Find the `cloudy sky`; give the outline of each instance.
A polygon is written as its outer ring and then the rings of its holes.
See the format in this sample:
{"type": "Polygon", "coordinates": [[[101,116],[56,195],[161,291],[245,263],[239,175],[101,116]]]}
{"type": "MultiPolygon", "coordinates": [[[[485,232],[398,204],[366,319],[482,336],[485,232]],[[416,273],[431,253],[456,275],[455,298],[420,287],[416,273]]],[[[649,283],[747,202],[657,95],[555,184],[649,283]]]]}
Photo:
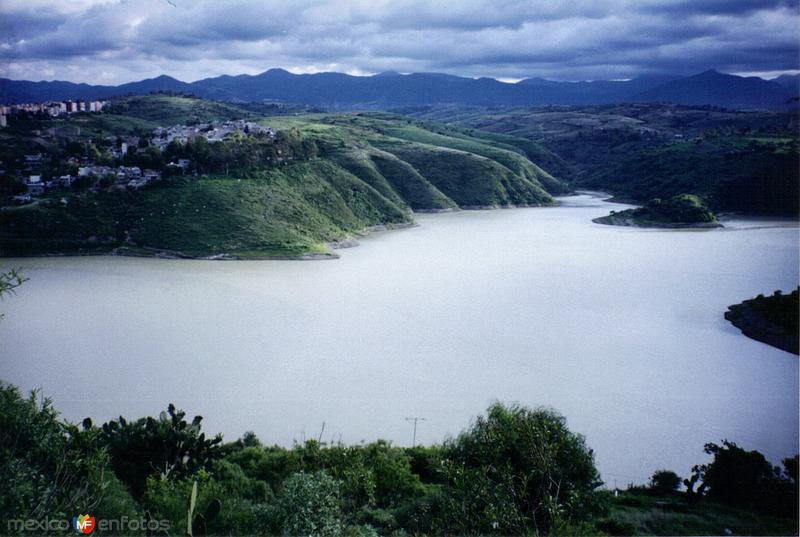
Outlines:
{"type": "Polygon", "coordinates": [[[165,74],[187,81],[223,74],[259,73],[275,66],[295,72],[339,71],[354,74],[370,74],[388,70],[403,72],[430,71],[513,80],[533,76],[564,80],[616,79],[663,73],[693,74],[712,67],[730,73],[773,76],[785,72],[798,73],[798,3],[792,0],[289,0],[0,0],[0,76],[14,79],[63,80],[101,84],[114,84],[165,74]]]}

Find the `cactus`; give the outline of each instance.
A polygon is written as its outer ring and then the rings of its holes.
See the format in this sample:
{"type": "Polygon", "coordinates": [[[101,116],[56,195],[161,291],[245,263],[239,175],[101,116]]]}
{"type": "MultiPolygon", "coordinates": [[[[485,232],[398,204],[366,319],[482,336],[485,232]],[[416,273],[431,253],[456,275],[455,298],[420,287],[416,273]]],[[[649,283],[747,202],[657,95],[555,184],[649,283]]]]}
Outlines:
{"type": "Polygon", "coordinates": [[[193,483],[190,499],[189,509],[187,515],[187,536],[192,537],[193,535],[192,527],[192,523],[194,516],[194,511],[196,507],[197,496],[198,490],[198,485],[196,479],[193,483]]]}

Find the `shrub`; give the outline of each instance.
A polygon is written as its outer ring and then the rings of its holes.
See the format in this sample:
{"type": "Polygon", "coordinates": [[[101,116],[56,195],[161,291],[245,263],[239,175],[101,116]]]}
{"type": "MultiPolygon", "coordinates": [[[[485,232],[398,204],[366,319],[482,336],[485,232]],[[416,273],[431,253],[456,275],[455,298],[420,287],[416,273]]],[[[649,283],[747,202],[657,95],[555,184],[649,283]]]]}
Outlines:
{"type": "Polygon", "coordinates": [[[442,517],[444,531],[467,532],[499,532],[520,534],[532,531],[546,534],[558,520],[561,524],[581,522],[599,509],[599,498],[594,489],[601,484],[590,450],[586,447],[583,437],[568,430],[563,417],[550,410],[495,404],[489,408],[486,417],[480,416],[470,429],[445,445],[444,470],[447,482],[442,517]]]}
{"type": "Polygon", "coordinates": [[[340,482],[332,478],[324,471],[318,471],[313,473],[299,472],[292,475],[287,479],[279,496],[278,503],[282,516],[282,527],[284,535],[312,535],[326,537],[337,537],[342,534],[341,506],[340,493],[340,482]]]}
{"type": "Polygon", "coordinates": [[[170,520],[172,535],[182,535],[187,533],[189,515],[192,520],[192,531],[194,535],[213,534],[244,534],[261,533],[271,525],[265,519],[264,513],[268,513],[273,499],[271,491],[264,482],[246,477],[238,466],[223,461],[213,464],[212,471],[200,470],[194,475],[179,479],[157,476],[149,476],[141,503],[153,518],[170,520]],[[196,485],[197,490],[194,508],[190,511],[192,491],[196,485]]]}

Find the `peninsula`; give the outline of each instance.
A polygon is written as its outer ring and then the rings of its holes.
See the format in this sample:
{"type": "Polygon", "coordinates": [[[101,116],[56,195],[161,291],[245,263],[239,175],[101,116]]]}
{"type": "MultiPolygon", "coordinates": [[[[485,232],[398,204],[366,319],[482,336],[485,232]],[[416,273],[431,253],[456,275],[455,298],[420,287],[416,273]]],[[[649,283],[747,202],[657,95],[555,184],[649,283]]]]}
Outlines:
{"type": "Polygon", "coordinates": [[[645,206],[618,212],[613,211],[607,216],[594,219],[595,223],[610,225],[658,228],[713,228],[722,227],[714,214],[700,197],[692,194],[680,194],[665,200],[658,198],[650,200],[645,206]]]}
{"type": "Polygon", "coordinates": [[[728,310],[725,314],[725,318],[742,331],[744,335],[794,354],[800,354],[800,335],[798,329],[800,305],[799,297],[800,287],[787,295],[778,290],[771,296],[758,295],[755,299],[746,300],[739,304],[729,306],[728,310]]]}

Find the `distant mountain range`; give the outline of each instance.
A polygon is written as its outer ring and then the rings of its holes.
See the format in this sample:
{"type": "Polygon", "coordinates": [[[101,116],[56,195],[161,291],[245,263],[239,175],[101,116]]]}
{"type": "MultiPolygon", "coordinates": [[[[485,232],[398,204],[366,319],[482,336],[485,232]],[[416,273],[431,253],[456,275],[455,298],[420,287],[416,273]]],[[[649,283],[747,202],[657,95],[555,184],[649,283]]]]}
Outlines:
{"type": "Polygon", "coordinates": [[[692,76],[643,77],[622,81],[565,82],[531,78],[515,83],[506,83],[490,78],[468,78],[436,73],[416,73],[405,75],[387,72],[372,76],[353,76],[341,73],[293,74],[282,69],[272,69],[257,75],[222,76],[186,83],[165,75],[117,86],[90,85],[59,81],[45,82],[18,81],[0,78],[0,102],[8,104],[68,99],[100,99],[129,94],[144,94],[159,91],[187,92],[206,98],[233,102],[276,101],[307,104],[333,110],[348,109],[383,109],[410,106],[434,105],[519,106],[610,104],[626,102],[668,102],[690,105],[710,105],[735,109],[783,110],[797,107],[800,82],[799,76],[784,75],[773,80],[730,75],[711,70],[692,76]]]}

